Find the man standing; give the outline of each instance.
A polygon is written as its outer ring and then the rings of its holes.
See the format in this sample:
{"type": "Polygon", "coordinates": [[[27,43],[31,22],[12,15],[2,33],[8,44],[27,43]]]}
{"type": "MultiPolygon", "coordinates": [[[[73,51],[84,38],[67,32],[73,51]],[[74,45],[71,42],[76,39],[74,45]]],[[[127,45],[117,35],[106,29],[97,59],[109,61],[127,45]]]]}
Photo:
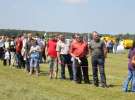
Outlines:
{"type": "Polygon", "coordinates": [[[25,68],[26,72],[30,72],[30,54],[29,56],[30,49],[32,45],[32,33],[29,33],[24,35],[27,35],[23,37],[25,37],[25,38],[23,42],[23,44],[25,51],[25,58],[24,56],[25,60],[25,68]]]}
{"type": "Polygon", "coordinates": [[[49,77],[50,79],[55,78],[57,78],[58,69],[57,58],[57,53],[56,49],[57,43],[57,36],[55,35],[53,36],[52,37],[52,38],[48,40],[47,46],[46,50],[47,48],[46,52],[47,52],[49,67],[49,77]]]}
{"type": "Polygon", "coordinates": [[[101,79],[101,87],[107,87],[106,82],[106,78],[104,69],[104,65],[107,52],[107,50],[104,42],[100,40],[100,37],[98,33],[94,31],[92,34],[93,36],[93,40],[91,40],[90,45],[91,60],[92,65],[93,75],[94,84],[96,87],[99,86],[98,75],[98,68],[99,66],[99,70],[101,79]]]}
{"type": "Polygon", "coordinates": [[[70,80],[74,79],[73,78],[72,66],[71,57],[69,53],[69,46],[71,46],[67,43],[66,43],[64,35],[60,35],[59,37],[59,41],[57,43],[57,48],[56,49],[58,57],[59,62],[61,66],[61,79],[65,79],[65,65],[67,64],[68,69],[69,73],[70,80]]]}
{"type": "Polygon", "coordinates": [[[71,44],[70,51],[70,53],[73,58],[72,59],[73,63],[72,68],[73,66],[73,77],[75,82],[77,83],[81,83],[82,79],[82,72],[83,74],[83,78],[85,83],[89,83],[88,70],[88,61],[86,56],[88,55],[88,45],[87,43],[83,41],[83,37],[79,35],[76,35],[76,39],[74,43],[73,41],[71,44]]]}
{"type": "Polygon", "coordinates": [[[22,48],[23,44],[22,42],[21,35],[18,35],[18,36],[15,43],[16,45],[15,49],[16,47],[16,52],[17,64],[17,68],[21,68],[22,66],[22,61],[23,59],[21,53],[22,48]]]}

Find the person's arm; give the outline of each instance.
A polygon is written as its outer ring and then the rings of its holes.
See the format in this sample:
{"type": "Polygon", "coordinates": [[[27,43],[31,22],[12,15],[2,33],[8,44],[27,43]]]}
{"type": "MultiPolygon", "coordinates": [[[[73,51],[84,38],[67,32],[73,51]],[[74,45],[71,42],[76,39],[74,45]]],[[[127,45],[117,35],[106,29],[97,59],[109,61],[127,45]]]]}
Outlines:
{"type": "Polygon", "coordinates": [[[61,53],[57,51],[57,54],[58,62],[61,63],[60,54],[61,53]]]}
{"type": "Polygon", "coordinates": [[[103,45],[104,57],[107,58],[107,48],[104,42],[103,41],[103,45]]]}
{"type": "Polygon", "coordinates": [[[48,53],[49,41],[48,42],[45,49],[46,56],[48,56],[48,53]]]}
{"type": "Polygon", "coordinates": [[[30,48],[29,54],[33,53],[32,52],[36,51],[36,48],[32,46],[30,48]]]}
{"type": "Polygon", "coordinates": [[[41,52],[42,50],[40,46],[37,46],[37,47],[36,51],[41,52]]]}
{"type": "Polygon", "coordinates": [[[72,57],[77,58],[73,53],[74,49],[74,45],[71,43],[70,47],[69,52],[72,57]]]}
{"type": "Polygon", "coordinates": [[[44,53],[46,56],[46,46],[47,48],[46,44],[46,40],[45,42],[44,45],[45,43],[44,48],[44,53]]]}
{"type": "Polygon", "coordinates": [[[31,46],[29,53],[30,55],[32,51],[33,51],[31,46]]]}
{"type": "Polygon", "coordinates": [[[86,46],[86,56],[90,55],[89,54],[89,51],[88,44],[86,46]]]}
{"type": "Polygon", "coordinates": [[[60,63],[61,62],[60,57],[61,46],[60,45],[58,41],[56,47],[56,48],[58,61],[60,63]]]}
{"type": "Polygon", "coordinates": [[[69,50],[70,55],[73,57],[74,57],[73,52],[72,54],[73,50],[73,46],[71,42],[71,44],[69,50]]]}
{"type": "Polygon", "coordinates": [[[92,49],[90,48],[89,48],[89,53],[90,57],[92,53],[92,49]]]}
{"type": "Polygon", "coordinates": [[[89,49],[89,54],[91,57],[92,52],[91,43],[91,41],[88,47],[89,49]]]}

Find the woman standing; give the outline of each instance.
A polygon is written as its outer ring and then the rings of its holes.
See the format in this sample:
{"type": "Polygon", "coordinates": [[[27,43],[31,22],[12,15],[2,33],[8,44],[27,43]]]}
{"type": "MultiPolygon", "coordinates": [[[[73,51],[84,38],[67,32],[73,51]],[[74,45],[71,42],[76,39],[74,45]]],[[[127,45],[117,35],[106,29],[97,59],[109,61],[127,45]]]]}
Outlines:
{"type": "Polygon", "coordinates": [[[132,59],[134,55],[135,57],[135,42],[134,40],[133,46],[129,51],[129,55],[128,56],[129,60],[128,65],[128,74],[127,78],[124,83],[122,90],[125,92],[129,91],[128,90],[128,86],[130,81],[131,81],[131,92],[135,92],[135,67],[132,63],[132,59]]]}
{"type": "Polygon", "coordinates": [[[41,49],[39,45],[38,46],[36,40],[32,40],[32,45],[30,49],[30,73],[28,74],[32,75],[33,69],[34,68],[36,72],[36,76],[40,75],[39,74],[39,61],[40,55],[39,55],[41,51],[41,49]]]}

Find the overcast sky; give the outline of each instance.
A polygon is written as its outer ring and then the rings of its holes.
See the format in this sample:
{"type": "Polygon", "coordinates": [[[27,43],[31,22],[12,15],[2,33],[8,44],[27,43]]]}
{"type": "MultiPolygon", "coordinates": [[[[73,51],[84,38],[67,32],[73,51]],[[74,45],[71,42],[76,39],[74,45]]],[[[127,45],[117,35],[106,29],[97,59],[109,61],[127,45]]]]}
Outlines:
{"type": "Polygon", "coordinates": [[[95,30],[102,33],[110,33],[131,32],[135,32],[135,0],[0,0],[0,29],[4,28],[17,29],[23,29],[51,31],[55,31],[74,32],[88,32],[95,31],[95,30]]]}

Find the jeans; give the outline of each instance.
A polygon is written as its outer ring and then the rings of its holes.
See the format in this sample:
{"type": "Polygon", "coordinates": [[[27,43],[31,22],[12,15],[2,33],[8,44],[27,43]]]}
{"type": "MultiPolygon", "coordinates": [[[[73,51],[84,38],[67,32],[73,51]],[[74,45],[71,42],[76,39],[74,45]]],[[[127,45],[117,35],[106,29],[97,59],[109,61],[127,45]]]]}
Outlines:
{"type": "Polygon", "coordinates": [[[81,63],[82,64],[79,63],[77,59],[73,58],[72,57],[73,64],[72,62],[73,76],[73,80],[79,83],[81,83],[82,79],[82,77],[85,83],[89,83],[88,69],[88,62],[86,57],[82,57],[81,59],[80,57],[81,63]],[[82,73],[83,73],[83,74],[82,75],[82,73]]]}
{"type": "Polygon", "coordinates": [[[130,81],[131,83],[131,91],[134,92],[135,92],[135,71],[128,70],[128,76],[123,85],[122,90],[126,92],[128,91],[128,87],[130,81]]]}
{"type": "Polygon", "coordinates": [[[16,52],[16,56],[17,68],[19,68],[23,67],[23,58],[21,54],[21,53],[16,52]]]}
{"type": "Polygon", "coordinates": [[[43,62],[42,57],[42,52],[39,52],[39,62],[42,63],[43,62]]]}
{"type": "Polygon", "coordinates": [[[101,81],[101,85],[104,85],[102,86],[106,85],[106,77],[104,69],[104,57],[92,57],[91,61],[92,59],[91,63],[92,61],[92,67],[93,75],[94,85],[98,86],[99,85],[98,76],[98,66],[99,68],[100,75],[101,81]]]}
{"type": "Polygon", "coordinates": [[[76,77],[77,70],[76,69],[75,58],[72,57],[72,64],[73,76],[73,80],[76,81],[77,80],[76,77]]]}
{"type": "Polygon", "coordinates": [[[29,73],[30,69],[30,58],[26,58],[25,63],[25,67],[26,71],[28,71],[29,73]]]}
{"type": "Polygon", "coordinates": [[[39,59],[37,58],[30,58],[30,68],[38,68],[39,66],[39,59]]]}

